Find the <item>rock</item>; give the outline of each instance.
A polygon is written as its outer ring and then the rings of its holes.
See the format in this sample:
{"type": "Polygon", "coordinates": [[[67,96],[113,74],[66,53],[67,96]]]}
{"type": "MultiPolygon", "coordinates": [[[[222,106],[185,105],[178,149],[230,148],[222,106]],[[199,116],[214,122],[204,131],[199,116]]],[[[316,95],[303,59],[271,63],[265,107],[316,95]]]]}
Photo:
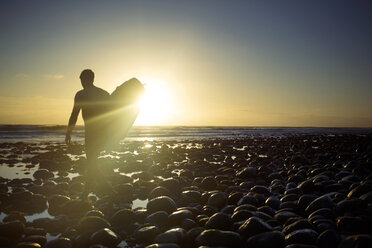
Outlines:
{"type": "Polygon", "coordinates": [[[274,217],[277,220],[281,223],[283,224],[290,218],[297,217],[298,215],[292,212],[288,211],[279,211],[281,212],[277,212],[274,217]]]}
{"type": "Polygon", "coordinates": [[[275,231],[271,232],[266,232],[255,235],[251,237],[247,240],[247,247],[252,248],[281,248],[285,247],[285,237],[283,233],[278,231],[275,231]]]}
{"type": "Polygon", "coordinates": [[[318,246],[321,248],[337,248],[341,240],[341,238],[337,231],[333,230],[327,230],[323,232],[318,236],[318,246]]]}
{"type": "Polygon", "coordinates": [[[372,235],[362,234],[358,234],[360,235],[354,235],[346,237],[340,244],[338,247],[339,248],[368,248],[372,247],[372,235]]]}
{"type": "Polygon", "coordinates": [[[65,237],[60,237],[58,238],[50,241],[46,244],[45,248],[72,248],[72,243],[70,239],[65,237]]]}
{"type": "Polygon", "coordinates": [[[364,202],[360,199],[345,199],[337,203],[336,208],[336,212],[340,215],[342,215],[346,213],[352,213],[363,206],[364,204],[364,202]]]}
{"type": "Polygon", "coordinates": [[[237,205],[243,205],[248,204],[256,206],[258,203],[257,199],[254,196],[250,195],[246,195],[244,196],[238,201],[237,205]]]}
{"type": "Polygon", "coordinates": [[[252,179],[256,177],[257,173],[257,169],[253,167],[247,167],[243,169],[237,173],[237,176],[243,179],[252,179]]]}
{"type": "Polygon", "coordinates": [[[250,237],[257,234],[265,232],[269,232],[272,231],[272,227],[260,219],[256,217],[251,217],[247,220],[239,227],[238,232],[242,235],[248,237],[250,237]]]}
{"type": "Polygon", "coordinates": [[[152,244],[145,247],[146,248],[180,248],[180,246],[176,244],[172,243],[166,243],[162,244],[152,244]]]}
{"type": "Polygon", "coordinates": [[[311,213],[308,217],[308,219],[310,219],[314,216],[319,215],[324,217],[325,218],[330,219],[334,219],[336,216],[335,212],[333,210],[326,208],[323,208],[319,209],[311,213]]]}
{"type": "Polygon", "coordinates": [[[343,216],[338,218],[337,218],[336,222],[337,228],[340,232],[343,232],[353,234],[363,233],[369,229],[368,225],[365,220],[364,220],[359,217],[343,216]]]}
{"type": "Polygon", "coordinates": [[[159,186],[155,188],[149,193],[149,199],[151,199],[162,196],[169,196],[171,195],[170,191],[166,188],[161,186],[159,186]]]}
{"type": "Polygon", "coordinates": [[[210,191],[211,190],[215,190],[217,186],[217,182],[215,178],[210,176],[203,178],[202,182],[201,182],[200,186],[202,189],[210,191]]]}
{"type": "Polygon", "coordinates": [[[158,243],[174,243],[181,244],[186,234],[186,232],[184,229],[180,228],[174,228],[169,230],[168,230],[165,232],[160,234],[155,237],[155,242],[158,243]]]}
{"type": "Polygon", "coordinates": [[[182,209],[184,210],[179,210],[174,212],[168,216],[168,218],[170,225],[180,225],[183,220],[187,218],[193,218],[193,215],[191,211],[186,209],[182,209]]]}
{"type": "Polygon", "coordinates": [[[63,209],[63,208],[60,207],[62,206],[71,200],[70,197],[69,197],[62,195],[61,195],[56,194],[52,195],[47,198],[49,206],[48,211],[50,214],[55,216],[61,214],[63,209]]]}
{"type": "Polygon", "coordinates": [[[83,216],[87,211],[91,210],[91,203],[88,202],[83,200],[73,200],[66,202],[67,203],[61,205],[61,213],[71,216],[83,216]]]}
{"type": "Polygon", "coordinates": [[[363,183],[353,189],[349,192],[347,196],[350,198],[357,198],[371,191],[372,191],[372,184],[370,180],[369,182],[365,183],[363,183]]]}
{"type": "Polygon", "coordinates": [[[309,223],[309,221],[305,219],[300,219],[302,220],[298,220],[293,223],[292,223],[284,228],[283,231],[286,234],[292,233],[294,231],[302,229],[314,229],[313,225],[309,223]]]}
{"type": "Polygon", "coordinates": [[[18,243],[15,247],[16,248],[39,248],[43,247],[39,244],[34,242],[20,242],[22,243],[18,243]]]}
{"type": "Polygon", "coordinates": [[[47,180],[54,177],[54,176],[53,172],[52,172],[47,169],[38,169],[38,170],[34,172],[33,177],[36,179],[40,179],[47,180]]]}
{"type": "Polygon", "coordinates": [[[120,238],[111,230],[107,228],[103,228],[95,232],[91,235],[90,239],[93,244],[100,244],[109,247],[114,247],[120,243],[120,238]]]}
{"type": "Polygon", "coordinates": [[[23,237],[23,242],[30,242],[37,243],[42,246],[44,246],[46,244],[47,240],[45,236],[37,235],[31,235],[29,236],[28,236],[24,238],[23,237]]]}
{"type": "Polygon", "coordinates": [[[217,213],[213,215],[212,215],[206,223],[205,226],[206,229],[216,229],[223,230],[227,231],[231,229],[233,222],[229,215],[221,213],[217,213]]]}
{"type": "Polygon", "coordinates": [[[328,195],[324,195],[322,196],[317,198],[311,202],[305,210],[308,214],[309,214],[319,209],[324,208],[328,208],[332,209],[333,208],[335,204],[334,204],[331,199],[328,195]]]}
{"type": "Polygon", "coordinates": [[[168,224],[168,213],[164,211],[158,211],[154,213],[147,216],[145,220],[146,224],[147,223],[153,224],[159,226],[164,226],[168,224]]]}
{"type": "Polygon", "coordinates": [[[206,230],[199,234],[195,240],[196,245],[199,246],[204,246],[235,247],[240,247],[242,243],[241,237],[238,233],[230,231],[223,231],[212,229],[208,230],[206,230]]]}
{"type": "Polygon", "coordinates": [[[25,231],[25,226],[21,221],[17,220],[9,222],[1,224],[0,225],[0,236],[6,237],[10,239],[15,239],[20,238],[25,231]]]}
{"type": "Polygon", "coordinates": [[[215,207],[219,209],[223,208],[227,203],[227,198],[226,194],[222,193],[223,192],[219,192],[211,195],[208,200],[208,205],[214,206],[215,207]]]}
{"type": "Polygon", "coordinates": [[[255,186],[251,188],[251,192],[254,192],[259,194],[268,195],[270,194],[270,192],[268,188],[264,186],[260,185],[255,185],[255,186]]]}
{"type": "Polygon", "coordinates": [[[192,228],[196,226],[196,222],[194,220],[187,218],[183,220],[182,219],[181,226],[182,228],[186,230],[190,230],[192,228]]]}
{"type": "Polygon", "coordinates": [[[299,229],[301,230],[297,230],[285,236],[285,237],[287,244],[299,244],[312,245],[316,245],[317,241],[318,233],[315,231],[311,229],[299,229]]]}
{"type": "Polygon", "coordinates": [[[134,188],[132,184],[130,183],[125,183],[123,184],[119,184],[114,187],[114,190],[120,195],[128,196],[132,196],[134,192],[134,188]]]}
{"type": "Polygon", "coordinates": [[[274,209],[279,209],[281,203],[279,199],[275,196],[271,196],[267,198],[265,202],[266,205],[274,209]]]}
{"type": "Polygon", "coordinates": [[[172,213],[176,208],[176,205],[172,198],[165,196],[160,196],[162,197],[157,197],[150,200],[147,204],[147,209],[149,213],[153,213],[159,211],[164,211],[168,213],[172,213]]]}
{"type": "Polygon", "coordinates": [[[135,231],[134,236],[135,239],[140,243],[152,243],[157,235],[159,234],[160,230],[157,226],[145,226],[135,231]]]}
{"type": "Polygon", "coordinates": [[[95,216],[84,216],[79,222],[77,227],[77,231],[80,233],[88,233],[90,234],[95,232],[101,229],[110,227],[110,225],[105,219],[95,216]]]}
{"type": "Polygon", "coordinates": [[[113,216],[111,217],[110,222],[113,226],[121,226],[131,224],[135,222],[137,218],[136,219],[136,214],[130,209],[121,209],[116,212],[115,212],[113,216]]]}
{"type": "Polygon", "coordinates": [[[242,209],[242,210],[235,211],[231,217],[231,218],[233,221],[234,222],[238,222],[247,220],[249,218],[254,216],[254,215],[253,211],[247,210],[242,209]]]}

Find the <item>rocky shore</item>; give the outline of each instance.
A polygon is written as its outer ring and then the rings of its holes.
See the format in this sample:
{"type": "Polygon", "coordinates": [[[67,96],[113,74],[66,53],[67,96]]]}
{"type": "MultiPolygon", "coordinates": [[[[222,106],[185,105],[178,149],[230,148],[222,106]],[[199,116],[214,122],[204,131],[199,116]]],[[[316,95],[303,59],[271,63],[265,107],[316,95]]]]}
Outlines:
{"type": "Polygon", "coordinates": [[[260,137],[232,140],[154,141],[139,141],[125,142],[118,150],[100,156],[100,169],[96,174],[96,187],[87,200],[80,197],[85,188],[85,176],[81,173],[86,165],[83,145],[68,146],[58,143],[29,144],[25,143],[0,143],[0,247],[30,248],[35,247],[59,248],[84,247],[98,248],[107,247],[156,247],[169,248],[186,247],[307,248],[327,248],[372,247],[372,135],[346,135],[302,135],[283,137],[260,137]]]}

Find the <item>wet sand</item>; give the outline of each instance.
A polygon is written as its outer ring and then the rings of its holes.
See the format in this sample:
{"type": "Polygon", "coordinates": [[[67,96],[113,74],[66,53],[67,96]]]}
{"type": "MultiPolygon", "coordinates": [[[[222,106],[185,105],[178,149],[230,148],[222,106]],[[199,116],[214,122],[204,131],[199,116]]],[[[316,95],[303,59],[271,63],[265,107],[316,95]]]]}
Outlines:
{"type": "Polygon", "coordinates": [[[179,141],[134,141],[126,142],[111,153],[102,153],[99,161],[100,167],[96,174],[94,190],[85,201],[81,196],[86,186],[86,179],[82,171],[86,164],[83,145],[76,144],[70,147],[60,143],[0,143],[0,247],[123,247],[128,246],[147,247],[197,247],[201,246],[240,247],[357,247],[372,247],[372,135],[347,135],[301,135],[281,137],[179,141]]]}

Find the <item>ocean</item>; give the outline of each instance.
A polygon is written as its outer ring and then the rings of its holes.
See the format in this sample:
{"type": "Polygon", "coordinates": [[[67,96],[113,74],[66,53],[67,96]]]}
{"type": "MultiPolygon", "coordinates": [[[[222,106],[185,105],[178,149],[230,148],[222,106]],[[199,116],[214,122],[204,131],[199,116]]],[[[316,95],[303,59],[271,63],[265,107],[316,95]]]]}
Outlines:
{"type": "MultiPolygon", "coordinates": [[[[126,140],[131,141],[155,140],[172,141],[210,139],[231,139],[251,137],[283,137],[293,135],[330,135],[353,134],[359,134],[363,135],[372,133],[372,128],[329,128],[307,127],[218,127],[170,126],[158,126],[154,127],[148,126],[134,126],[129,132],[126,140]]],[[[64,142],[66,126],[36,125],[0,125],[0,143],[8,143],[23,142],[32,143],[55,142],[64,142]]],[[[73,132],[72,137],[73,142],[83,143],[84,139],[84,126],[77,126],[73,132]]]]}

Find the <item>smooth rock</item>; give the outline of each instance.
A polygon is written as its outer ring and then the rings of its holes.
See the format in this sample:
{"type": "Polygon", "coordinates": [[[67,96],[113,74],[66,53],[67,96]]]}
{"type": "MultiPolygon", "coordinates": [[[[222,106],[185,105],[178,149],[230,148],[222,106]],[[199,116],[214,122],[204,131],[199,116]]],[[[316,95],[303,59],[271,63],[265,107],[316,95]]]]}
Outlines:
{"type": "Polygon", "coordinates": [[[231,247],[240,247],[242,242],[240,235],[238,233],[230,231],[223,231],[214,229],[210,229],[204,231],[198,235],[198,236],[195,240],[196,245],[198,246],[202,246],[231,247]]]}
{"type": "Polygon", "coordinates": [[[271,232],[266,232],[255,235],[251,237],[247,240],[247,247],[252,248],[281,248],[285,247],[285,237],[283,233],[278,231],[275,231],[271,232]]]}
{"type": "Polygon", "coordinates": [[[162,196],[151,199],[147,204],[147,209],[149,213],[153,213],[159,211],[164,211],[168,213],[172,213],[176,208],[176,204],[173,200],[172,198],[165,196],[162,196]]]}
{"type": "Polygon", "coordinates": [[[272,231],[273,228],[262,220],[256,217],[251,217],[247,220],[239,227],[238,232],[242,235],[248,237],[250,237],[257,234],[265,232],[269,232],[272,231]]]}

